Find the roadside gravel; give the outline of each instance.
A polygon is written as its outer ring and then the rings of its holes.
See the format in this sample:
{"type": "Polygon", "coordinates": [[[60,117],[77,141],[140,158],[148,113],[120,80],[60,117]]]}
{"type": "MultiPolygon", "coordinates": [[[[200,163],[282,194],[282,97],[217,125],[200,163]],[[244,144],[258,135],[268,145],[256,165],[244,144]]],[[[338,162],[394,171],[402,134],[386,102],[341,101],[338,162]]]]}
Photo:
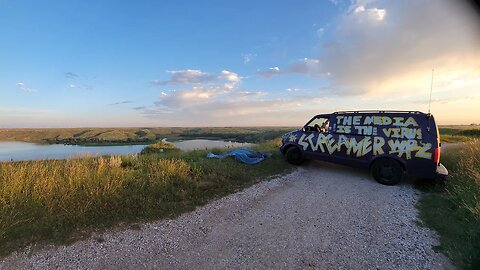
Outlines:
{"type": "Polygon", "coordinates": [[[433,232],[417,225],[417,212],[415,205],[421,193],[408,184],[390,187],[378,184],[365,172],[353,169],[316,162],[311,162],[288,175],[258,184],[241,192],[223,198],[173,220],[165,220],[142,225],[139,230],[119,229],[100,235],[96,235],[68,246],[51,247],[29,254],[28,250],[11,255],[0,262],[0,269],[231,269],[406,269],[454,269],[446,257],[431,250],[438,242],[433,232]]]}

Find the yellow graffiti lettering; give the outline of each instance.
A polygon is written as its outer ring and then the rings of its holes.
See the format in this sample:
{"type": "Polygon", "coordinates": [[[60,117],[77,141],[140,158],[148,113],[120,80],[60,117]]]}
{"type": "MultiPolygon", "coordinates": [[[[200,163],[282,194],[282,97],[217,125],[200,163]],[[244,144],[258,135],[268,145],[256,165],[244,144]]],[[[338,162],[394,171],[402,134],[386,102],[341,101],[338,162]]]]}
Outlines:
{"type": "MultiPolygon", "coordinates": [[[[298,144],[302,146],[304,151],[307,150],[307,149],[309,145],[305,140],[306,136],[304,133],[300,138],[298,142],[298,144]]],[[[313,134],[310,134],[307,138],[313,137],[313,134]]]]}
{"type": "Polygon", "coordinates": [[[432,159],[432,153],[427,153],[426,151],[430,150],[432,146],[432,144],[431,143],[427,143],[417,147],[418,151],[416,152],[415,157],[423,158],[428,159],[432,159]]]}
{"type": "Polygon", "coordinates": [[[390,117],[386,116],[382,116],[381,119],[382,117],[381,123],[382,121],[382,125],[390,125],[392,123],[392,119],[390,117]]]}
{"type": "Polygon", "coordinates": [[[311,136],[307,137],[309,144],[312,149],[312,151],[317,151],[317,150],[320,146],[321,152],[324,152],[324,150],[322,146],[321,146],[319,142],[319,138],[317,138],[317,140],[316,145],[313,141],[313,139],[314,135],[312,133],[311,136]]]}
{"type": "Polygon", "coordinates": [[[373,148],[373,155],[380,155],[384,154],[383,147],[385,143],[385,141],[383,137],[374,137],[373,148]]]}
{"type": "MultiPolygon", "coordinates": [[[[335,139],[330,137],[332,136],[330,135],[328,135],[325,139],[325,144],[329,153],[329,154],[333,154],[336,150],[337,152],[337,144],[335,144],[335,139]]],[[[321,135],[323,135],[322,133],[321,135]]]]}
{"type": "Polygon", "coordinates": [[[358,125],[362,124],[360,122],[362,116],[354,116],[353,119],[353,125],[358,125]]]}
{"type": "Polygon", "coordinates": [[[416,135],[416,129],[412,128],[406,128],[402,127],[401,130],[400,138],[415,139],[416,135]]]}
{"type": "Polygon", "coordinates": [[[396,126],[403,126],[404,117],[393,117],[394,121],[393,125],[396,126]]]}
{"type": "Polygon", "coordinates": [[[383,131],[386,137],[390,137],[391,129],[390,128],[386,129],[388,128],[384,128],[383,131]]]}
{"type": "Polygon", "coordinates": [[[339,133],[345,133],[344,128],[344,126],[340,126],[340,125],[336,127],[336,132],[339,133]]]}
{"type": "Polygon", "coordinates": [[[341,120],[345,117],[343,116],[338,116],[336,117],[337,121],[337,125],[341,123],[341,120]]]}
{"type": "Polygon", "coordinates": [[[383,128],[383,131],[387,138],[388,137],[399,138],[400,136],[400,128],[383,128]]]}
{"type": "Polygon", "coordinates": [[[357,130],[357,134],[362,135],[372,135],[373,133],[373,127],[371,126],[357,126],[353,127],[357,130]]]}
{"type": "Polygon", "coordinates": [[[407,127],[411,125],[417,127],[415,126],[419,126],[418,125],[414,118],[412,117],[410,117],[405,121],[404,126],[407,127]]]}
{"type": "Polygon", "coordinates": [[[343,118],[343,122],[341,123],[345,126],[346,125],[352,125],[352,116],[347,116],[343,118]]]}
{"type": "MultiPolygon", "coordinates": [[[[319,136],[317,140],[317,144],[319,145],[321,151],[324,152],[325,152],[325,150],[323,146],[323,144],[327,145],[328,141],[331,139],[333,139],[334,140],[330,134],[326,135],[322,134],[319,134],[319,136]]],[[[327,147],[328,149],[328,146],[327,147]]]]}
{"type": "Polygon", "coordinates": [[[404,141],[396,140],[391,140],[387,142],[390,147],[389,155],[390,154],[398,154],[399,158],[405,155],[407,160],[411,159],[411,153],[413,150],[413,146],[416,145],[416,141],[412,140],[402,140],[404,141]]]}
{"type": "Polygon", "coordinates": [[[349,126],[337,126],[336,132],[338,133],[342,133],[349,134],[351,133],[351,127],[349,126]]]}
{"type": "Polygon", "coordinates": [[[356,154],[358,158],[359,157],[361,156],[361,153],[363,145],[363,140],[358,142],[357,142],[355,138],[351,138],[346,145],[347,151],[346,149],[346,154],[348,155],[352,154],[356,154]]]}
{"type": "Polygon", "coordinates": [[[372,144],[371,139],[370,137],[366,137],[361,141],[363,141],[362,148],[362,152],[361,150],[360,156],[363,156],[369,153],[372,149],[372,144]]]}
{"type": "Polygon", "coordinates": [[[385,125],[383,126],[389,125],[392,123],[392,119],[390,117],[386,116],[366,116],[364,120],[364,125],[373,125],[371,124],[378,125],[385,125]]]}
{"type": "Polygon", "coordinates": [[[375,116],[366,116],[364,120],[364,125],[371,125],[374,121],[375,116]]]}

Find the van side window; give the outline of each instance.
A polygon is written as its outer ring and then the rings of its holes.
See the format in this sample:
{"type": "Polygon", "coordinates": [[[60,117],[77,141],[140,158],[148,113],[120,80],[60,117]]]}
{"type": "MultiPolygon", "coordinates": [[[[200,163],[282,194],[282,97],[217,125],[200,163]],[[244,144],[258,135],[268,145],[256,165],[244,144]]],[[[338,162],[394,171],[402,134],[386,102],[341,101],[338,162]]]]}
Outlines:
{"type": "Polygon", "coordinates": [[[328,132],[329,122],[329,118],[321,117],[319,117],[314,119],[305,126],[306,131],[316,132],[320,132],[323,133],[328,132]]]}

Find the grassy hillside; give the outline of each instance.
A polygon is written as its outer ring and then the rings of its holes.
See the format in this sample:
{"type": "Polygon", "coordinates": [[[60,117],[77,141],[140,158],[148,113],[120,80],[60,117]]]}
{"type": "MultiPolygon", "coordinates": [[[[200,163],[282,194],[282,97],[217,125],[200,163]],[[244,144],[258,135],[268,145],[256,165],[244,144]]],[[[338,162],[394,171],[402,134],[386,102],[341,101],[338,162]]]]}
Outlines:
{"type": "Polygon", "coordinates": [[[450,143],[465,142],[471,141],[476,138],[480,138],[480,125],[450,125],[448,126],[439,126],[439,130],[441,137],[441,141],[450,143]]]}
{"type": "Polygon", "coordinates": [[[445,190],[438,187],[430,187],[426,195],[420,199],[418,206],[420,211],[420,216],[424,224],[432,228],[438,232],[441,238],[441,244],[437,248],[446,254],[459,266],[463,269],[480,269],[480,159],[479,155],[480,151],[480,140],[474,140],[446,150],[444,155],[442,155],[442,162],[449,170],[450,175],[447,180],[445,190]]]}
{"type": "Polygon", "coordinates": [[[270,176],[287,172],[291,169],[278,151],[279,141],[260,144],[257,149],[270,152],[274,155],[257,165],[245,165],[231,158],[221,160],[206,158],[207,151],[182,152],[170,151],[154,153],[156,148],[167,148],[167,145],[158,145],[152,148],[152,153],[135,156],[120,156],[59,160],[0,163],[0,257],[33,243],[64,243],[88,235],[91,231],[107,228],[120,224],[129,224],[167,217],[172,217],[206,203],[210,200],[242,189],[270,176]]]}
{"type": "Polygon", "coordinates": [[[240,142],[259,142],[275,138],[288,131],[292,130],[292,127],[219,127],[197,128],[188,128],[173,127],[169,128],[82,128],[60,129],[0,129],[0,141],[20,141],[42,143],[84,144],[117,144],[140,143],[151,143],[164,138],[168,138],[168,140],[174,140],[200,138],[211,139],[223,139],[232,140],[240,142]]]}

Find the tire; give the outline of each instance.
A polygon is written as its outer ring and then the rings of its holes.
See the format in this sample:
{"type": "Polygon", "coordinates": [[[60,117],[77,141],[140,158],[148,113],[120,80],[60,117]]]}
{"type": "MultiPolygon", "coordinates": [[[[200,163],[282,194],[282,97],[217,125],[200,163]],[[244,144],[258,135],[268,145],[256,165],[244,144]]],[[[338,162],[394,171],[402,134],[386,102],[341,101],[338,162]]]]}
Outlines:
{"type": "Polygon", "coordinates": [[[294,165],[298,165],[302,164],[304,160],[302,154],[301,150],[297,147],[292,147],[288,149],[286,153],[286,160],[290,163],[294,165]]]}
{"type": "Polygon", "coordinates": [[[398,162],[393,159],[386,158],[382,158],[374,162],[371,168],[372,175],[376,181],[382,184],[387,185],[394,185],[398,183],[402,180],[404,175],[404,171],[402,167],[398,162]]]}

